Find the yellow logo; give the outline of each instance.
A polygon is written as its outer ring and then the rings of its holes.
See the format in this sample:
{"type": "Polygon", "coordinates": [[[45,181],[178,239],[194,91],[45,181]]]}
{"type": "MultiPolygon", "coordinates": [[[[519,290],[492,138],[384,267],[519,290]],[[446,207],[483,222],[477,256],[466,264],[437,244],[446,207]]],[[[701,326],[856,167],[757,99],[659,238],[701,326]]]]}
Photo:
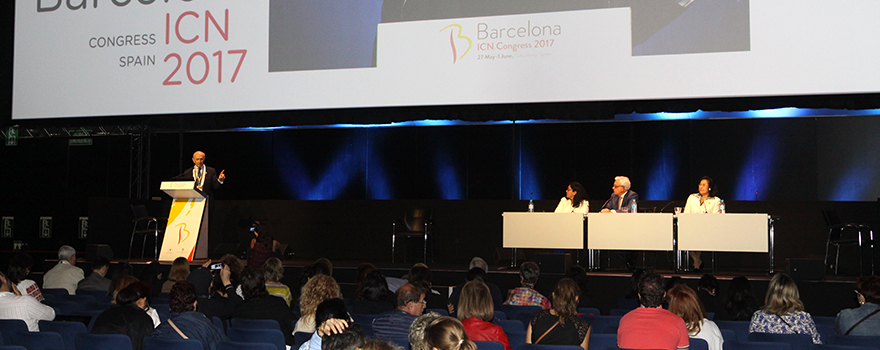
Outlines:
{"type": "Polygon", "coordinates": [[[471,48],[473,43],[471,39],[467,36],[462,35],[463,31],[461,24],[451,24],[440,30],[441,33],[449,28],[450,32],[450,43],[452,51],[453,57],[453,63],[455,63],[459,60],[465,57],[471,48]],[[468,42],[467,49],[458,57],[455,39],[457,38],[460,39],[464,39],[468,42]],[[455,35],[455,28],[458,28],[458,33],[459,34],[455,35]]]}

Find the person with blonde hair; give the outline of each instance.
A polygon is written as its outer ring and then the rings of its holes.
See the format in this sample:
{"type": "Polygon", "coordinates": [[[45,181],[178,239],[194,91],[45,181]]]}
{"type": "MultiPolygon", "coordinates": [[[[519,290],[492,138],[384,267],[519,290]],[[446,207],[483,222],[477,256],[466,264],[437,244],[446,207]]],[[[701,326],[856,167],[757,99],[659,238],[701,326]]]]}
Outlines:
{"type": "Polygon", "coordinates": [[[557,284],[555,290],[552,294],[552,309],[537,311],[528,325],[526,333],[526,342],[531,344],[548,345],[576,345],[588,350],[591,327],[588,322],[577,317],[577,308],[580,290],[576,283],[571,278],[563,278],[557,284]]]}
{"type": "Polygon", "coordinates": [[[429,312],[420,316],[413,321],[410,327],[409,340],[412,350],[433,350],[426,346],[425,339],[425,332],[427,327],[435,320],[442,317],[439,313],[433,312],[429,312]]]}
{"type": "Polygon", "coordinates": [[[291,292],[288,286],[280,283],[284,276],[284,268],[282,263],[277,257],[271,257],[264,262],[262,270],[265,278],[266,288],[270,295],[281,297],[287,304],[289,307],[292,300],[291,292]]]}
{"type": "Polygon", "coordinates": [[[177,257],[172,263],[168,277],[167,281],[164,282],[161,288],[161,293],[169,293],[171,289],[177,282],[186,280],[190,273],[190,269],[189,262],[186,257],[177,257]]]}
{"type": "Polygon", "coordinates": [[[336,281],[331,277],[327,275],[316,275],[310,278],[302,288],[300,302],[301,317],[297,322],[294,332],[304,332],[311,333],[315,332],[315,313],[318,305],[325,300],[342,297],[340,289],[336,281]]]}
{"type": "Polygon", "coordinates": [[[446,316],[442,316],[431,323],[425,330],[425,341],[427,349],[440,350],[477,350],[477,346],[473,341],[469,340],[468,336],[461,322],[457,319],[446,316]]]}
{"type": "Polygon", "coordinates": [[[749,333],[796,334],[810,334],[814,344],[823,344],[814,321],[809,313],[804,311],[804,306],[800,299],[798,289],[793,279],[785,273],[777,273],[770,281],[765,299],[765,306],[753,314],[750,324],[749,333]]]}
{"type": "Polygon", "coordinates": [[[504,346],[505,350],[511,350],[507,336],[499,325],[492,324],[491,322],[494,317],[494,309],[490,290],[486,284],[478,280],[473,280],[466,283],[462,289],[457,316],[462,323],[470,339],[480,341],[494,341],[499,342],[504,346]]]}
{"type": "Polygon", "coordinates": [[[695,291],[686,285],[679,284],[667,291],[666,297],[669,311],[681,317],[685,323],[690,337],[705,340],[708,344],[709,350],[722,350],[723,340],[720,330],[714,322],[708,319],[704,308],[695,291]]]}

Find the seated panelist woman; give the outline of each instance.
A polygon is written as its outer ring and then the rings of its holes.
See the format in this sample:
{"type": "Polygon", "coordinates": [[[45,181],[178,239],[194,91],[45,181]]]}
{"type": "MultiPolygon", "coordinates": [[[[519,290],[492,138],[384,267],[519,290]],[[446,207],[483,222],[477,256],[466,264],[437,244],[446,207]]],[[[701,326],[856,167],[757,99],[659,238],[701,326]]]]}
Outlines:
{"type": "Polygon", "coordinates": [[[588,197],[585,190],[581,184],[577,182],[571,182],[566,190],[566,196],[560,199],[560,201],[554,212],[557,213],[576,213],[587,214],[589,210],[589,206],[588,197]]]}
{"type": "MultiPolygon", "coordinates": [[[[698,186],[698,193],[691,194],[688,198],[684,209],[684,213],[721,213],[720,205],[721,200],[717,195],[717,190],[713,180],[708,176],[702,177],[698,186]]],[[[699,271],[702,266],[702,262],[700,258],[702,252],[696,251],[690,251],[689,253],[693,260],[693,265],[695,270],[699,271]]]]}

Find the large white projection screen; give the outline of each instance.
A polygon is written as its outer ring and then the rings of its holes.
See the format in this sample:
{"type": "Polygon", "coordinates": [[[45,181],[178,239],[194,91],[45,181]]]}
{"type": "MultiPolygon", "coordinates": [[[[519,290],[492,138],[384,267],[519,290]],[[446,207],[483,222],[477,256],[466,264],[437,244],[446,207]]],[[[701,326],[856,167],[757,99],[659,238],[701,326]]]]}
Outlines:
{"type": "Polygon", "coordinates": [[[505,1],[345,0],[16,0],[14,52],[13,119],[213,112],[398,106],[665,99],[880,92],[880,73],[873,59],[880,56],[880,42],[873,38],[880,28],[880,1],[750,0],[511,0],[505,1]]]}

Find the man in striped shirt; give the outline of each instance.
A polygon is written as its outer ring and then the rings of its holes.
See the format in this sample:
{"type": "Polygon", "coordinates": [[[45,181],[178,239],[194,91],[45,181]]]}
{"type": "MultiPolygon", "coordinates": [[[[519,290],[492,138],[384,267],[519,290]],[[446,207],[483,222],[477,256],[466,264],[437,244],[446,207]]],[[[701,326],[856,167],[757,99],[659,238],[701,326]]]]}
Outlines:
{"type": "Polygon", "coordinates": [[[43,320],[52,321],[55,316],[55,312],[53,308],[42,304],[34,298],[30,296],[22,296],[15,286],[11,284],[6,276],[0,273],[0,319],[17,319],[25,321],[30,332],[39,332],[38,321],[43,320]]]}

